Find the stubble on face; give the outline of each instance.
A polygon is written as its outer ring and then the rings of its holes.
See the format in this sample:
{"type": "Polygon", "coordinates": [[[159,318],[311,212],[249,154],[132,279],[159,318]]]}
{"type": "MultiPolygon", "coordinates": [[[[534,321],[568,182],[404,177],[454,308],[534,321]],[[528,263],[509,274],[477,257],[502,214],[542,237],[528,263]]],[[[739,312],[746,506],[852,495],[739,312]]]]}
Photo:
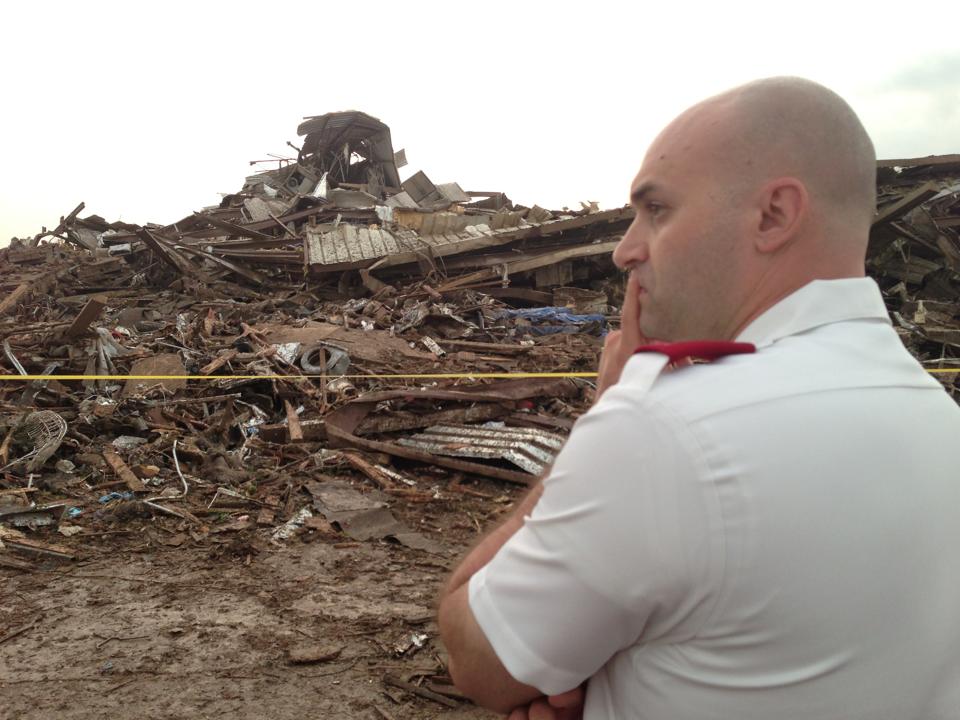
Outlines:
{"type": "Polygon", "coordinates": [[[643,196],[637,206],[638,222],[645,223],[650,257],[631,268],[645,292],[640,295],[640,328],[644,336],[666,341],[705,339],[724,339],[726,319],[731,310],[738,270],[740,222],[742,218],[724,155],[721,122],[724,110],[705,105],[688,111],[668,127],[651,146],[632,189],[658,188],[643,196]],[[665,206],[662,214],[652,217],[647,202],[665,206]]]}

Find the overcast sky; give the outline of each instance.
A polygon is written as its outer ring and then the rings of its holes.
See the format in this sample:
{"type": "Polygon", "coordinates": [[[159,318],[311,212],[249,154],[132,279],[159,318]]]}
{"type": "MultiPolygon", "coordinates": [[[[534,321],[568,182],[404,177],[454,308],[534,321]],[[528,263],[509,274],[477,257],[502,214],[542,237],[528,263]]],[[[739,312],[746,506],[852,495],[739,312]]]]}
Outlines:
{"type": "Polygon", "coordinates": [[[5,3],[0,40],[4,101],[0,117],[0,244],[52,227],[81,200],[89,213],[136,223],[170,223],[239,189],[252,161],[273,153],[290,157],[301,117],[348,109],[363,110],[391,125],[395,149],[405,148],[409,163],[401,178],[423,169],[434,182],[456,181],[466,190],[503,190],[516,202],[555,208],[595,199],[605,207],[621,205],[646,147],[662,126],[691,103],[745,81],[771,75],[800,75],[827,84],[849,100],[873,137],[880,157],[907,157],[960,152],[960,51],[925,39],[960,21],[960,2],[930,4],[810,2],[788,5],[768,2],[496,2],[465,4],[435,2],[241,2],[33,2],[5,3]]]}

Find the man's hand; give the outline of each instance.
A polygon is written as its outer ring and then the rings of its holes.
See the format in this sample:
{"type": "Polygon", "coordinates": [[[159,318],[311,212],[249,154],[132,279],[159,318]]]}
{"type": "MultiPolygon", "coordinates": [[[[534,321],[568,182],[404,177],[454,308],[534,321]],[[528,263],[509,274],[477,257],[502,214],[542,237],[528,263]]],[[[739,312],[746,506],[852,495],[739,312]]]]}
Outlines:
{"type": "Polygon", "coordinates": [[[506,720],[581,720],[585,695],[582,686],[561,694],[547,697],[542,697],[535,700],[528,705],[514,709],[506,720]]]}
{"type": "Polygon", "coordinates": [[[621,316],[621,329],[610,333],[606,336],[599,364],[596,395],[597,401],[607,389],[618,382],[623,369],[637,347],[646,343],[647,339],[641,335],[639,324],[640,315],[639,298],[639,284],[632,272],[628,278],[621,316]]]}

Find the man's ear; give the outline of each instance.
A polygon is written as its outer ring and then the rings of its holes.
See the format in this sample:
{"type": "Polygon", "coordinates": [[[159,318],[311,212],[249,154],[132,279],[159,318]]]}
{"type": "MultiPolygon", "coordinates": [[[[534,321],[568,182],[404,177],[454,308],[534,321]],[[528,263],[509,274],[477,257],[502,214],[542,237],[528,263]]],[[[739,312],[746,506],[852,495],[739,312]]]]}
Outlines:
{"type": "Polygon", "coordinates": [[[805,186],[800,180],[790,177],[774,179],[765,185],[760,194],[759,221],[755,229],[755,247],[761,253],[775,252],[789,243],[795,236],[808,211],[809,196],[805,186]]]}

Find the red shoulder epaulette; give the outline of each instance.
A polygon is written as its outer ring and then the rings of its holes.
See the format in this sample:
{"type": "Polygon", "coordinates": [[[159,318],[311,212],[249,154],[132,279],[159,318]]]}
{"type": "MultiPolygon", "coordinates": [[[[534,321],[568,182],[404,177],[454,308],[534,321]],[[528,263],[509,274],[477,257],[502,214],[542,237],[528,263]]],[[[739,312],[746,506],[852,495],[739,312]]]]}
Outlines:
{"type": "Polygon", "coordinates": [[[755,344],[724,341],[685,341],[687,342],[665,343],[656,342],[637,347],[633,354],[652,352],[666,355],[671,364],[687,358],[706,360],[713,360],[730,355],[756,353],[756,348],[755,344]]]}

